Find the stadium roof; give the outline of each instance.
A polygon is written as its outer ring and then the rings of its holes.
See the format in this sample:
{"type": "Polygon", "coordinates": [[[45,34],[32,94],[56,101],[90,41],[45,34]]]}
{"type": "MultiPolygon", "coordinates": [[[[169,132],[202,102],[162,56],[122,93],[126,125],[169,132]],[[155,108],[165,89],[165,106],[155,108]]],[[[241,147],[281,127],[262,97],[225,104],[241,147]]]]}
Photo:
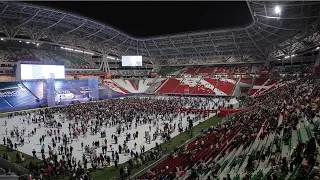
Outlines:
{"type": "Polygon", "coordinates": [[[39,1],[34,3],[49,7],[56,8],[70,12],[75,12],[87,17],[90,17],[117,28],[133,37],[141,38],[178,33],[218,28],[228,28],[238,26],[243,26],[251,23],[252,19],[246,1],[240,1],[233,2],[229,1],[124,1],[98,1],[94,2],[82,1],[76,3],[76,7],[74,1],[39,1]]]}
{"type": "Polygon", "coordinates": [[[320,17],[320,2],[310,1],[283,1],[279,2],[273,1],[249,1],[247,2],[252,18],[252,23],[244,27],[233,28],[229,29],[217,29],[205,31],[193,32],[147,38],[142,39],[133,37],[110,26],[83,16],[32,4],[13,2],[0,2],[0,24],[2,35],[9,39],[17,38],[24,39],[28,39],[61,45],[67,45],[93,51],[102,54],[110,54],[119,56],[124,55],[142,55],[146,59],[150,60],[154,64],[165,64],[190,59],[194,59],[200,62],[210,59],[215,59],[220,62],[234,56],[238,61],[261,60],[268,60],[273,57],[296,53],[298,50],[315,46],[319,41],[320,17]]]}

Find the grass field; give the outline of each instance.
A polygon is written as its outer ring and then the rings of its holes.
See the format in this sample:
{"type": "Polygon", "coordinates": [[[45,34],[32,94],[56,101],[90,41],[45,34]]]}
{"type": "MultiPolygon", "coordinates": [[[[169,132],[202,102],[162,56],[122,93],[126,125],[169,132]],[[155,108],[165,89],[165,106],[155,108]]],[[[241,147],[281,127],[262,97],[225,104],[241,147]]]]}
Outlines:
{"type": "MultiPolygon", "coordinates": [[[[119,177],[120,175],[118,170],[116,171],[114,166],[112,166],[102,170],[98,170],[94,172],[91,172],[91,176],[92,176],[94,180],[110,180],[108,179],[119,177]]],[[[163,148],[167,148],[168,152],[169,152],[175,148],[180,146],[184,144],[188,140],[192,137],[186,132],[184,132],[172,138],[170,143],[163,143],[162,146],[163,148]]],[[[41,161],[40,159],[36,159],[26,154],[24,154],[25,160],[25,162],[21,163],[17,163],[16,156],[17,151],[9,152],[7,150],[5,146],[1,145],[0,146],[0,151],[1,155],[6,154],[10,156],[12,162],[13,162],[25,167],[31,161],[34,163],[40,163],[41,161]]],[[[214,116],[199,124],[193,128],[193,134],[197,135],[196,134],[200,133],[202,129],[205,129],[213,125],[217,125],[221,120],[222,118],[215,116],[214,116]]],[[[131,171],[131,175],[133,175],[153,163],[154,163],[154,161],[150,161],[138,169],[132,169],[131,171]]],[[[122,167],[128,166],[127,162],[122,164],[119,164],[119,169],[122,167]]]]}

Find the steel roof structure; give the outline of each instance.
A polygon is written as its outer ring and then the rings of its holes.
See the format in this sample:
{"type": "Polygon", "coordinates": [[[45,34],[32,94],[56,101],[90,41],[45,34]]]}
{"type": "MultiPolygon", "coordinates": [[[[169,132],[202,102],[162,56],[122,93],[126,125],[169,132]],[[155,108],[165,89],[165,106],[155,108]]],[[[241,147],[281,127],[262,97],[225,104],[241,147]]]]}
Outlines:
{"type": "Polygon", "coordinates": [[[248,61],[250,57],[255,60],[267,60],[277,56],[295,53],[297,50],[316,45],[319,40],[320,18],[320,1],[278,1],[247,1],[248,6],[252,17],[252,23],[243,27],[225,29],[207,30],[199,32],[192,32],[140,39],[127,34],[107,25],[83,16],[32,4],[16,2],[0,2],[0,32],[2,36],[9,39],[13,39],[17,38],[61,45],[66,45],[83,49],[101,54],[112,54],[117,56],[126,55],[142,55],[146,59],[150,60],[154,64],[165,64],[167,63],[193,59],[206,61],[209,59],[226,59],[232,57],[242,61],[248,61]],[[275,14],[275,6],[281,7],[281,14],[275,14]]]}

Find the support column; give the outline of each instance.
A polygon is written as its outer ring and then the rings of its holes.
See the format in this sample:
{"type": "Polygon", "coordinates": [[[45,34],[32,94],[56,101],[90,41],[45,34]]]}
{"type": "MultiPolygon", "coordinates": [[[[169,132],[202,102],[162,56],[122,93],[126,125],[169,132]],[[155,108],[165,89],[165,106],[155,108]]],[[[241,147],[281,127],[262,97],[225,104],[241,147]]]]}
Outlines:
{"type": "Polygon", "coordinates": [[[89,88],[88,86],[89,92],[89,96],[92,100],[96,101],[99,100],[99,96],[98,83],[98,78],[89,78],[88,80],[89,88]]]}
{"type": "Polygon", "coordinates": [[[105,72],[110,72],[110,69],[107,57],[108,55],[109,54],[104,54],[103,56],[103,60],[104,64],[105,72]]]}

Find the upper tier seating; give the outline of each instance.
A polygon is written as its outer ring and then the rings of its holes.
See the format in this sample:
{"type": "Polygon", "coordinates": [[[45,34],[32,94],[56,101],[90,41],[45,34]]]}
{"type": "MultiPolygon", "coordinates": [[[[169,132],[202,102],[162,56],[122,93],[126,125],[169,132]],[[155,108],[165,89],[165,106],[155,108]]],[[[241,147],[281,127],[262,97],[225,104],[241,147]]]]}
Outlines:
{"type": "Polygon", "coordinates": [[[90,55],[78,53],[65,51],[63,50],[54,50],[34,48],[11,47],[2,47],[4,46],[0,47],[0,61],[3,62],[27,61],[31,61],[54,62],[63,62],[67,68],[72,68],[91,69],[95,69],[99,68],[99,65],[95,64],[96,63],[92,60],[92,56],[90,55]]]}
{"type": "Polygon", "coordinates": [[[15,47],[9,47],[9,49],[12,53],[15,58],[19,61],[38,61],[40,60],[36,58],[28,49],[15,47]]]}
{"type": "Polygon", "coordinates": [[[233,73],[233,74],[237,75],[250,74],[251,70],[251,66],[235,66],[233,73]]]}
{"type": "Polygon", "coordinates": [[[67,58],[63,56],[58,53],[56,52],[58,51],[47,51],[51,56],[53,59],[54,60],[58,62],[63,62],[67,68],[72,68],[76,66],[67,58]]]}
{"type": "Polygon", "coordinates": [[[257,65],[252,65],[250,73],[253,74],[259,74],[260,72],[260,70],[261,66],[257,65]]]}
{"type": "Polygon", "coordinates": [[[119,73],[123,76],[130,76],[134,75],[134,72],[131,70],[119,70],[119,73]]]}
{"type": "Polygon", "coordinates": [[[228,75],[232,73],[234,69],[234,67],[225,67],[220,66],[216,67],[216,69],[214,73],[218,75],[228,75]]]}
{"type": "Polygon", "coordinates": [[[162,67],[160,70],[159,74],[162,75],[178,75],[181,71],[183,69],[182,67],[174,66],[170,66],[166,67],[162,67]]]}
{"type": "Polygon", "coordinates": [[[266,67],[260,67],[260,74],[269,74],[270,70],[271,72],[270,68],[266,67]]]}
{"type": "Polygon", "coordinates": [[[182,70],[182,73],[181,74],[191,75],[195,75],[197,72],[199,68],[197,67],[187,67],[186,69],[182,70]]]}
{"type": "Polygon", "coordinates": [[[8,48],[2,47],[0,47],[0,62],[12,62],[16,61],[14,57],[12,55],[7,49],[8,48]]]}
{"type": "Polygon", "coordinates": [[[120,75],[119,74],[118,70],[110,70],[111,75],[118,76],[116,75],[120,75]]]}
{"type": "Polygon", "coordinates": [[[147,70],[134,70],[134,74],[137,76],[147,76],[151,73],[147,70]]]}
{"type": "Polygon", "coordinates": [[[305,64],[301,65],[295,65],[279,66],[275,66],[272,68],[272,72],[278,73],[281,74],[296,74],[311,73],[312,71],[313,64],[305,64]]]}
{"type": "Polygon", "coordinates": [[[274,73],[274,72],[279,73],[281,74],[284,70],[285,68],[281,66],[274,66],[271,71],[274,73]]]}
{"type": "Polygon", "coordinates": [[[37,59],[41,60],[39,61],[48,62],[55,62],[54,58],[50,55],[47,51],[38,49],[29,49],[36,58],[37,59]]]}
{"type": "Polygon", "coordinates": [[[82,55],[78,54],[62,51],[47,51],[54,59],[55,61],[64,62],[66,66],[66,67],[71,68],[90,69],[94,69],[99,67],[92,61],[86,59],[90,57],[85,56],[87,55],[80,56],[82,55]]]}
{"type": "Polygon", "coordinates": [[[196,75],[209,75],[213,73],[214,69],[211,67],[200,67],[196,73],[196,75]]]}

